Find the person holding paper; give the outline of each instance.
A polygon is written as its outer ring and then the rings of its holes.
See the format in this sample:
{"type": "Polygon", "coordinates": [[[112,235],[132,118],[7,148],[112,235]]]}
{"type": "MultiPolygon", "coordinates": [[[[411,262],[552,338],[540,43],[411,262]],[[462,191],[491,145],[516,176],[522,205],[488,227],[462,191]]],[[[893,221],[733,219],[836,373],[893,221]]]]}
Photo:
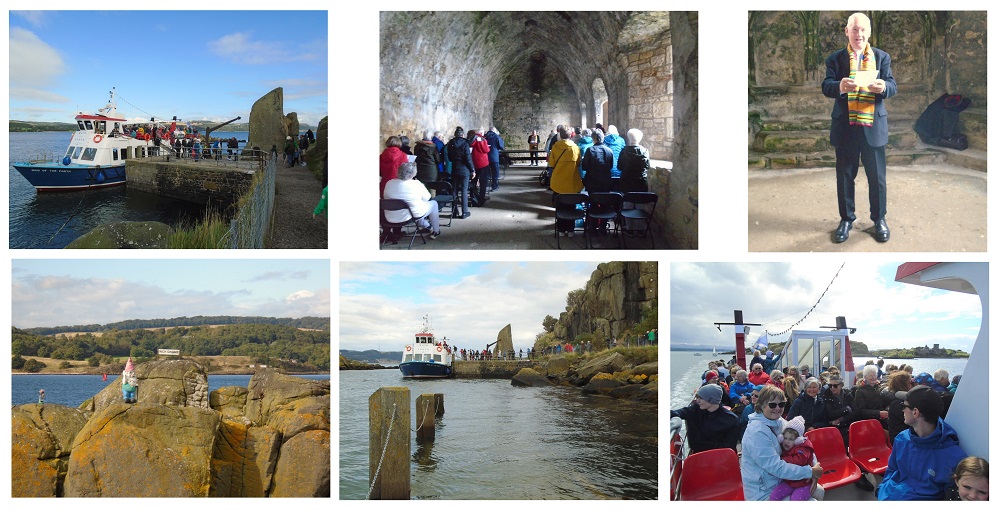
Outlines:
{"type": "Polygon", "coordinates": [[[832,237],[834,243],[841,243],[847,240],[855,218],[854,184],[859,168],[859,157],[864,166],[869,188],[870,216],[875,225],[875,239],[880,242],[888,242],[890,234],[886,221],[886,165],[885,146],[888,141],[888,124],[884,100],[896,95],[897,89],[891,70],[891,60],[889,54],[870,45],[871,22],[863,13],[854,13],[848,18],[845,33],[849,44],[826,58],[826,76],[822,84],[824,96],[835,99],[832,115],[830,141],[836,150],[836,177],[840,222],[832,237]]]}

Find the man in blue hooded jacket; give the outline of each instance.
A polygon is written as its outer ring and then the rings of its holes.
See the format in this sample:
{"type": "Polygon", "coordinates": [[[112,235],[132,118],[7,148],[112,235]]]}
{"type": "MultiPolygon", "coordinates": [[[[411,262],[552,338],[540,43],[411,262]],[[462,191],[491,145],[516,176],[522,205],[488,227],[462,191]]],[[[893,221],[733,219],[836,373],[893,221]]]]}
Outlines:
{"type": "Polygon", "coordinates": [[[951,476],[956,466],[967,455],[960,446],[957,432],[940,417],[943,410],[943,401],[939,394],[927,386],[917,385],[907,392],[903,405],[904,421],[910,428],[897,435],[884,477],[878,491],[878,500],[941,500],[952,483],[951,476]]]}

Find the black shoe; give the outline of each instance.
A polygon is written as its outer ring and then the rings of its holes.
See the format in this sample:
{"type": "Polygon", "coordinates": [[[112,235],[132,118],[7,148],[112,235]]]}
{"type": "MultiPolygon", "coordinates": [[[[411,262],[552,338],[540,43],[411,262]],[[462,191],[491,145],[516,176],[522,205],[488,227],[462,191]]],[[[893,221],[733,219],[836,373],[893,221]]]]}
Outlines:
{"type": "Polygon", "coordinates": [[[886,219],[881,219],[875,222],[875,238],[878,242],[883,243],[888,241],[890,237],[890,232],[885,220],[886,219]]]}
{"type": "Polygon", "coordinates": [[[471,212],[466,212],[463,216],[459,217],[465,219],[470,217],[471,216],[471,212]]]}
{"type": "Polygon", "coordinates": [[[852,227],[852,222],[842,220],[835,231],[833,235],[832,241],[835,243],[841,243],[847,240],[849,236],[849,232],[852,227]]]}

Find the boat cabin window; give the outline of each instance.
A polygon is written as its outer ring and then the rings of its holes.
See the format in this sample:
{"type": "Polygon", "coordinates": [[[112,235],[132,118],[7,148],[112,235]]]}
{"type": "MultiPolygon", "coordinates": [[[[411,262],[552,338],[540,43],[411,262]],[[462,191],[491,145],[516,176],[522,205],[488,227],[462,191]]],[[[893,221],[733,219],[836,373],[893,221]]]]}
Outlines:
{"type": "Polygon", "coordinates": [[[84,130],[85,128],[83,121],[79,120],[78,121],[78,126],[80,130],[84,130]]]}
{"type": "Polygon", "coordinates": [[[409,362],[413,360],[413,355],[411,354],[406,354],[403,361],[405,362],[409,362]]]}
{"type": "Polygon", "coordinates": [[[106,121],[100,121],[96,123],[96,132],[100,134],[102,134],[106,133],[106,121]]]}
{"type": "Polygon", "coordinates": [[[113,161],[117,161],[119,158],[118,152],[118,148],[112,148],[112,153],[113,161]]]}
{"type": "Polygon", "coordinates": [[[442,356],[440,355],[433,355],[433,361],[441,363],[442,361],[442,356]]]}
{"type": "Polygon", "coordinates": [[[76,148],[73,154],[72,159],[79,159],[83,149],[82,147],[76,147],[76,148]]]}
{"type": "Polygon", "coordinates": [[[93,129],[93,125],[91,121],[90,120],[86,120],[84,121],[85,125],[85,127],[88,131],[89,130],[93,129]]]}
{"type": "Polygon", "coordinates": [[[83,151],[82,160],[89,161],[93,161],[96,154],[97,148],[87,148],[83,151]]]}
{"type": "Polygon", "coordinates": [[[76,148],[75,146],[70,146],[67,150],[65,156],[73,158],[72,157],[74,152],[76,148]]]}

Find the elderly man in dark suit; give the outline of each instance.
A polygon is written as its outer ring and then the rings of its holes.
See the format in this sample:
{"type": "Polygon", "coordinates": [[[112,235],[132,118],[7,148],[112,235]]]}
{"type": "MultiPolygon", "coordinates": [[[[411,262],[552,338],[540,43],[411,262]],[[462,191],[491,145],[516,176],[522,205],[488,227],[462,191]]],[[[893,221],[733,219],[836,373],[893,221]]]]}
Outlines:
{"type": "Polygon", "coordinates": [[[868,182],[871,220],[875,223],[875,239],[880,242],[888,242],[890,234],[885,220],[886,210],[886,165],[885,146],[888,141],[887,113],[883,102],[897,93],[897,87],[891,71],[891,57],[884,51],[871,47],[868,42],[871,31],[871,22],[863,13],[854,13],[848,19],[845,32],[849,42],[846,48],[836,51],[826,59],[827,74],[822,84],[823,94],[835,100],[832,116],[830,140],[836,151],[836,174],[840,222],[833,235],[833,243],[846,242],[855,219],[854,206],[855,179],[859,169],[859,157],[864,166],[868,182]],[[863,77],[877,70],[876,79],[869,83],[863,77]]]}

